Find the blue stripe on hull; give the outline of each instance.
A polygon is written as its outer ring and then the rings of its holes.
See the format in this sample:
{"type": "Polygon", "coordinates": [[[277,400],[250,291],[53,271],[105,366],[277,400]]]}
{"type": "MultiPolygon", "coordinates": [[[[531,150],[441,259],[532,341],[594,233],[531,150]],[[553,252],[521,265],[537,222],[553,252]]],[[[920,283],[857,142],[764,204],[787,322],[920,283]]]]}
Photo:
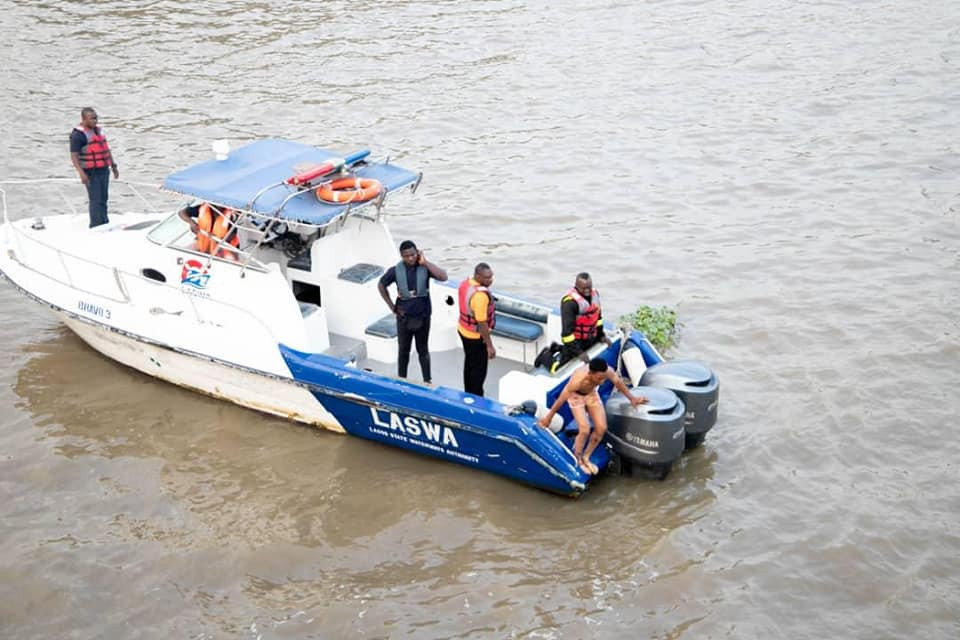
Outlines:
{"type": "MultiPolygon", "coordinates": [[[[295,380],[306,384],[324,407],[334,415],[347,432],[353,435],[510,477],[547,490],[566,495],[576,495],[583,491],[590,478],[577,466],[567,444],[537,425],[532,416],[506,416],[500,403],[448,388],[430,389],[345,366],[344,361],[319,354],[307,354],[279,346],[295,380]]],[[[599,447],[591,459],[601,468],[609,462],[609,454],[604,447],[599,447]]]]}

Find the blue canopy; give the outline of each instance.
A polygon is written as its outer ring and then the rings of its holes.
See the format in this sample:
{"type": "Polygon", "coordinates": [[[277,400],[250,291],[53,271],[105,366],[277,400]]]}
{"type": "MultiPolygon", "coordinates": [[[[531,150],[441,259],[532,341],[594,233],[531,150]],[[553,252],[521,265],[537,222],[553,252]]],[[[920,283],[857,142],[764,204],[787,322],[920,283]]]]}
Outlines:
{"type": "MultiPolygon", "coordinates": [[[[230,152],[225,160],[211,160],[192,166],[168,176],[162,185],[163,189],[217,204],[285,219],[319,225],[327,224],[347,208],[347,204],[331,204],[320,201],[313,192],[306,191],[292,198],[279,210],[286,198],[298,191],[295,187],[281,183],[292,176],[334,158],[343,158],[341,154],[282,139],[267,139],[254,142],[230,152]]],[[[356,176],[377,179],[388,192],[416,182],[418,174],[391,164],[371,163],[356,165],[353,172],[356,176]]],[[[370,203],[353,204],[356,208],[370,203]]]]}

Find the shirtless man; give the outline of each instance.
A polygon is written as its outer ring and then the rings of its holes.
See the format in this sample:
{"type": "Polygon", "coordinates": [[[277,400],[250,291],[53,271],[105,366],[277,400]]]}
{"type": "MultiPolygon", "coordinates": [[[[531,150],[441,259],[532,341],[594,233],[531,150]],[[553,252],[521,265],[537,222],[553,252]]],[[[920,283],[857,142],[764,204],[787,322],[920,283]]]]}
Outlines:
{"type": "Polygon", "coordinates": [[[598,387],[608,379],[628,399],[633,407],[647,403],[648,399],[642,396],[634,397],[615,371],[611,369],[602,357],[591,359],[588,367],[579,367],[571,376],[568,382],[546,415],[538,421],[539,425],[545,428],[549,427],[551,420],[565,402],[569,402],[571,412],[578,425],[578,433],[574,442],[573,452],[578,464],[587,474],[594,475],[600,470],[590,461],[590,456],[602,440],[607,430],[607,423],[603,405],[599,396],[598,387]],[[592,435],[587,417],[588,411],[594,426],[592,435]],[[589,444],[583,449],[589,433],[589,444]]]}

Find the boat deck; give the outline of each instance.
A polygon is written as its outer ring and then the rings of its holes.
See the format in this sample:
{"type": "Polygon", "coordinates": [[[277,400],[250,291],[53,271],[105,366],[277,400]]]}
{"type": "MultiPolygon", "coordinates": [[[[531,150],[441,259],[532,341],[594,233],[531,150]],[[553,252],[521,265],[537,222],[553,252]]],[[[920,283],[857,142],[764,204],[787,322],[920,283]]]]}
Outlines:
{"type": "MultiPolygon", "coordinates": [[[[398,380],[396,363],[383,361],[367,357],[365,343],[339,334],[330,334],[330,347],[325,354],[350,360],[356,358],[356,367],[398,380]]],[[[455,349],[431,351],[431,369],[433,386],[444,386],[454,388],[463,388],[463,350],[455,349]]],[[[499,401],[499,379],[511,371],[523,371],[527,369],[522,363],[506,358],[499,357],[489,362],[488,374],[485,386],[486,397],[499,401]]],[[[419,361],[415,346],[411,350],[408,372],[408,381],[421,384],[422,378],[419,361]]]]}

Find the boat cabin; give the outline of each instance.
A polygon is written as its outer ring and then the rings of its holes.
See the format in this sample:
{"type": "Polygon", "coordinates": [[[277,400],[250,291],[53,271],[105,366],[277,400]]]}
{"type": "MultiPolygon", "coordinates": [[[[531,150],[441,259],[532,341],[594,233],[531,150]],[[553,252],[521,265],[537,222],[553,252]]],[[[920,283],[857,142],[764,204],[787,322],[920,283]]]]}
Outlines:
{"type": "MultiPolygon", "coordinates": [[[[370,162],[366,151],[339,158],[329,152],[285,140],[264,140],[236,150],[224,160],[211,160],[169,176],[162,188],[194,198],[193,207],[208,206],[218,220],[225,220],[229,233],[211,238],[203,252],[205,230],[192,231],[183,216],[172,215],[148,234],[150,241],[182,253],[183,262],[195,268],[181,280],[186,289],[208,274],[207,289],[215,278],[231,279],[246,286],[246,299],[272,328],[287,328],[276,335],[279,342],[301,352],[329,355],[355,367],[393,378],[397,373],[397,333],[395,316],[386,308],[377,288],[380,277],[399,260],[397,247],[384,220],[386,198],[402,189],[416,190],[422,176],[389,163],[370,162]],[[327,202],[317,192],[346,171],[369,184],[373,180],[383,187],[352,202],[349,189],[344,191],[345,202],[327,202]],[[288,304],[278,300],[277,282],[282,280],[288,304]]],[[[560,316],[552,308],[497,292],[497,321],[493,333],[498,356],[490,363],[485,396],[510,404],[534,398],[542,409],[548,395],[578,362],[551,373],[541,368],[534,373],[536,356],[560,335],[560,316]]],[[[456,285],[469,274],[452,274],[449,282],[430,284],[432,310],[430,345],[434,385],[462,388],[462,349],[456,328],[458,313],[456,285]]],[[[419,363],[412,353],[407,382],[420,384],[419,363]]]]}

